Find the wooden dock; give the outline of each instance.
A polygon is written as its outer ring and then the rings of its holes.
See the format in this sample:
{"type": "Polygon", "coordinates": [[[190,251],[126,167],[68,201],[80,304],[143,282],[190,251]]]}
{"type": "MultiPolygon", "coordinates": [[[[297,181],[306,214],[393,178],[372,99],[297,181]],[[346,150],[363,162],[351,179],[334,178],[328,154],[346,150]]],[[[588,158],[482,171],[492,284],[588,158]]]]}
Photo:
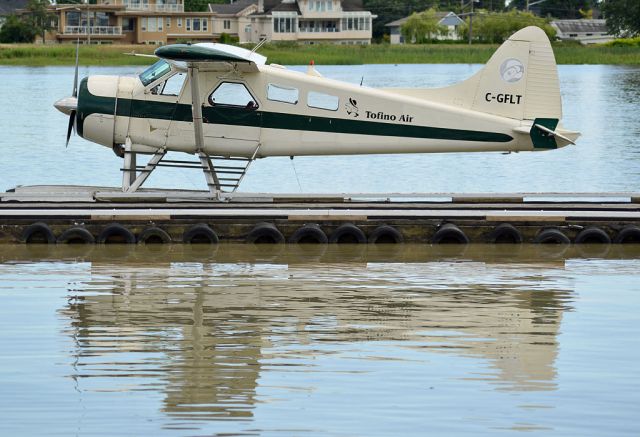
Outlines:
{"type": "Polygon", "coordinates": [[[0,195],[0,242],[9,243],[26,242],[173,243],[188,242],[393,243],[407,242],[424,243],[629,243],[640,242],[640,193],[464,193],[404,193],[287,194],[241,193],[225,194],[219,202],[211,199],[209,193],[201,191],[145,189],[131,195],[113,188],[77,186],[31,186],[16,188],[0,195]]]}

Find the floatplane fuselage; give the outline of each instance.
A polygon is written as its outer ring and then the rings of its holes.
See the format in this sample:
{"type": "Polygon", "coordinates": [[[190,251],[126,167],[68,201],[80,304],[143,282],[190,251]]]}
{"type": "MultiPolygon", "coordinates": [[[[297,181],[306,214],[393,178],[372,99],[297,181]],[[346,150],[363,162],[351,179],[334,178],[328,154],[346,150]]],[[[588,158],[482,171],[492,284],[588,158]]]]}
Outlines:
{"type": "MultiPolygon", "coordinates": [[[[83,79],[73,97],[60,100],[55,107],[71,115],[79,136],[112,149],[127,162],[128,155],[139,153],[153,154],[158,164],[168,150],[199,155],[205,173],[214,173],[208,180],[211,191],[222,189],[209,158],[213,156],[251,160],[271,156],[329,155],[496,151],[500,152],[548,150],[574,143],[580,134],[561,128],[562,109],[556,64],[550,42],[542,30],[531,26],[516,33],[500,47],[483,69],[464,82],[443,89],[374,89],[322,77],[311,65],[305,74],[266,62],[266,58],[255,52],[220,44],[170,45],[155,50],[158,61],[138,76],[92,76],[83,79]]],[[[134,191],[142,184],[133,183],[140,176],[130,167],[131,176],[123,186],[126,191],[134,191]]]]}

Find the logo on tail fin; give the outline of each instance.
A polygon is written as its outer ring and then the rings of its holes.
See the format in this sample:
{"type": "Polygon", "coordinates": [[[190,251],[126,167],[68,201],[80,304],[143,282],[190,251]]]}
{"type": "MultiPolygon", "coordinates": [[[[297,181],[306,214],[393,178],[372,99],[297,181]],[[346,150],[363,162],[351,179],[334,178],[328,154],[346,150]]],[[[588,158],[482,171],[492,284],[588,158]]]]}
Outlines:
{"type": "Polygon", "coordinates": [[[525,69],[521,61],[511,58],[504,61],[500,67],[500,73],[503,80],[508,83],[515,83],[519,81],[524,77],[524,73],[525,69]]]}

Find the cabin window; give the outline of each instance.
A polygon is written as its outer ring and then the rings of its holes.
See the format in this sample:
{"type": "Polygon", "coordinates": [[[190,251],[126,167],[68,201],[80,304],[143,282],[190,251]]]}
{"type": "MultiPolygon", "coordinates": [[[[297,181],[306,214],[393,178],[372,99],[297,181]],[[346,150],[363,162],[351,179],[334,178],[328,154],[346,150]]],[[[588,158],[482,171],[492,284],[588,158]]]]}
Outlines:
{"type": "Polygon", "coordinates": [[[269,100],[287,103],[293,104],[297,104],[299,97],[299,92],[297,88],[286,87],[269,83],[267,89],[267,97],[269,100]]]}
{"type": "Polygon", "coordinates": [[[256,109],[258,106],[257,102],[253,97],[245,85],[241,83],[231,82],[222,82],[211,94],[208,99],[210,105],[215,106],[225,106],[240,107],[248,109],[256,109]]]}
{"type": "Polygon", "coordinates": [[[146,86],[158,79],[164,76],[171,71],[170,64],[164,60],[160,60],[151,66],[139,75],[139,77],[144,86],[146,86]]]}
{"type": "Polygon", "coordinates": [[[169,78],[164,82],[158,85],[156,94],[158,93],[165,96],[179,96],[186,78],[186,74],[182,72],[174,75],[169,78]]]}
{"type": "Polygon", "coordinates": [[[322,109],[327,110],[336,111],[339,106],[339,97],[319,92],[312,91],[308,93],[307,100],[307,105],[312,108],[322,109]]]}

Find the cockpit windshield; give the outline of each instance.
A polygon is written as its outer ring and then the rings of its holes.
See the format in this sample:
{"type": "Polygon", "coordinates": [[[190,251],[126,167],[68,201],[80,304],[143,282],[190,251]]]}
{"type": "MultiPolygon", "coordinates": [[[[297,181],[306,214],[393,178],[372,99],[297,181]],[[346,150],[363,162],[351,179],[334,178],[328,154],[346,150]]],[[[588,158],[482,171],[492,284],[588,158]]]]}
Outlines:
{"type": "Polygon", "coordinates": [[[171,68],[170,64],[164,60],[160,60],[154,64],[147,69],[138,76],[145,87],[146,86],[163,76],[170,72],[171,68]]]}

